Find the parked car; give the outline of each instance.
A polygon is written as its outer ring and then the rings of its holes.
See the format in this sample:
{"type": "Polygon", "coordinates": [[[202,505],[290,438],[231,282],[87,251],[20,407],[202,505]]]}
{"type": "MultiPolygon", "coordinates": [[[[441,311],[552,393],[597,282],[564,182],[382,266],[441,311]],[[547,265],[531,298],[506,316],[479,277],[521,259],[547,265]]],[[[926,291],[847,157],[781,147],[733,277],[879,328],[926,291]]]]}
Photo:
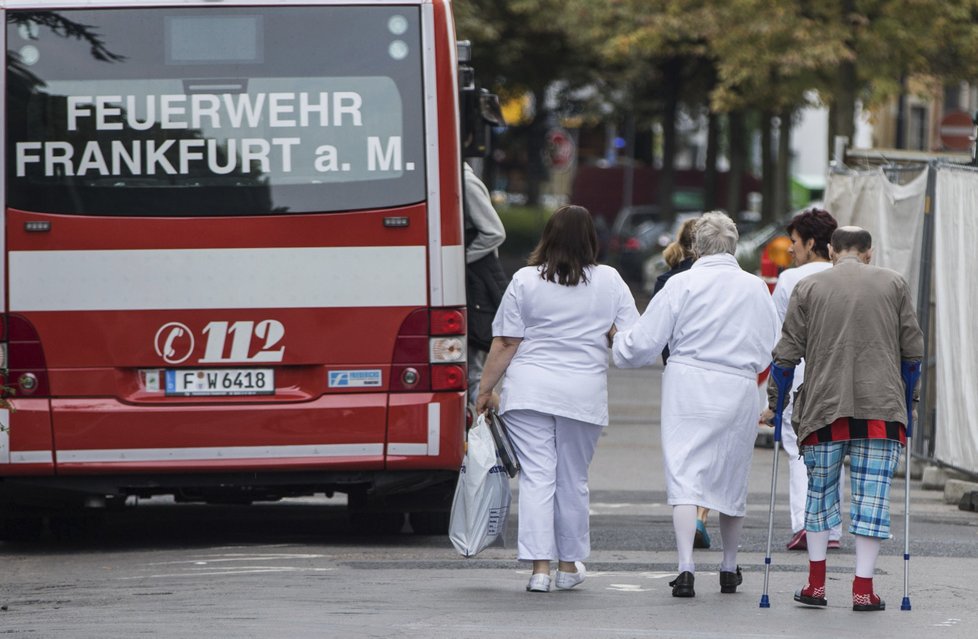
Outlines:
{"type": "Polygon", "coordinates": [[[622,276],[628,282],[643,283],[644,265],[650,257],[661,252],[664,247],[661,243],[661,239],[668,228],[668,223],[657,221],[648,221],[640,224],[622,242],[619,250],[617,267],[622,276]]]}
{"type": "Polygon", "coordinates": [[[604,255],[606,263],[617,267],[626,281],[641,282],[641,266],[649,256],[662,248],[658,243],[661,235],[668,226],[663,220],[661,207],[655,205],[635,205],[623,207],[617,214],[607,235],[607,244],[604,251],[598,250],[604,255]]]}

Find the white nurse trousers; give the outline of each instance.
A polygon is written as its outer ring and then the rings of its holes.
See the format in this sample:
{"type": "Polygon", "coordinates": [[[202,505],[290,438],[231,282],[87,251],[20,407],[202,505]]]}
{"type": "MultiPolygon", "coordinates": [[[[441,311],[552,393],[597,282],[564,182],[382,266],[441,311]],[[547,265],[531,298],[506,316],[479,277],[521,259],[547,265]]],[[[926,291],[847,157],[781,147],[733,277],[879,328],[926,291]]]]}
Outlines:
{"type": "Polygon", "coordinates": [[[521,466],[519,479],[518,536],[518,559],[527,561],[538,560],[560,560],[569,562],[585,560],[590,554],[588,470],[603,426],[535,411],[518,409],[507,411],[503,416],[521,466]]]}

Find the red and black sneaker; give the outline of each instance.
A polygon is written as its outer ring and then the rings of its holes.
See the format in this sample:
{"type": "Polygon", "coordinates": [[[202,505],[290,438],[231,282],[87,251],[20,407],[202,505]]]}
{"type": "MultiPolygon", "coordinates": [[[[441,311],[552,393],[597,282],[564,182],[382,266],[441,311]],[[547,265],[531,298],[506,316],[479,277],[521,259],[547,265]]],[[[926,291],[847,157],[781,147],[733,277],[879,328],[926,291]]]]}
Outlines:
{"type": "Polygon", "coordinates": [[[873,590],[873,583],[872,578],[866,578],[855,576],[853,583],[852,593],[853,599],[853,611],[880,611],[885,610],[885,603],[873,590]]]}
{"type": "Polygon", "coordinates": [[[855,611],[880,611],[885,610],[885,602],[878,596],[874,592],[868,595],[858,594],[853,594],[853,605],[852,609],[855,611]]]}
{"type": "Polygon", "coordinates": [[[825,590],[824,586],[820,587],[813,587],[807,583],[804,589],[795,592],[794,596],[794,600],[799,603],[810,606],[827,606],[827,601],[825,598],[825,590]]]}

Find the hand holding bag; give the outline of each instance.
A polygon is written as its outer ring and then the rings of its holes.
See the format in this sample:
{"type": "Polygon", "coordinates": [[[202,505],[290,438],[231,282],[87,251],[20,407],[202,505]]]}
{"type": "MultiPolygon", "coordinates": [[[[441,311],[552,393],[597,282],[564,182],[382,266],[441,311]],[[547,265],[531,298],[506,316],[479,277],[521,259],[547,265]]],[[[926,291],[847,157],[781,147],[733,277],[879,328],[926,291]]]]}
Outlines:
{"type": "Polygon", "coordinates": [[[509,480],[506,470],[499,461],[495,443],[484,415],[480,415],[475,425],[469,430],[467,448],[461,469],[452,505],[449,527],[449,536],[455,548],[465,557],[472,557],[487,547],[495,545],[502,546],[511,499],[509,480]]]}
{"type": "Polygon", "coordinates": [[[497,414],[495,410],[488,410],[486,419],[493,437],[499,459],[512,479],[520,472],[520,465],[511,440],[509,436],[507,427],[501,416],[497,414]]]}

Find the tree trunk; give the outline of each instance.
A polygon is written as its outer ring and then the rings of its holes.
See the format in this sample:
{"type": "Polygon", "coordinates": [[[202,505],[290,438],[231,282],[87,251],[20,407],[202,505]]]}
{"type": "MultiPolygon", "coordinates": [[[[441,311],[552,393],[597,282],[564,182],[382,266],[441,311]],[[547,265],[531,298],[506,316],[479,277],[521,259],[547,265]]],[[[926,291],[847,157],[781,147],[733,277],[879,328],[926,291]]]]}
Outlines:
{"type": "Polygon", "coordinates": [[[901,89],[900,93],[897,97],[897,110],[895,140],[895,149],[907,149],[906,133],[907,129],[907,118],[906,107],[907,103],[906,94],[906,76],[901,73],[900,83],[901,89]]]}
{"type": "Polygon", "coordinates": [[[848,147],[854,142],[855,124],[855,110],[857,93],[858,89],[856,67],[852,62],[844,62],[840,65],[836,78],[833,103],[830,108],[829,135],[828,145],[830,158],[832,156],[836,136],[844,136],[848,138],[848,147]]]}
{"type": "Polygon", "coordinates": [[[547,122],[549,116],[545,106],[545,93],[543,89],[534,90],[535,108],[535,116],[528,128],[527,151],[528,155],[527,162],[527,205],[536,207],[540,201],[542,183],[547,175],[547,169],[544,163],[544,144],[547,122]]]}
{"type": "Polygon", "coordinates": [[[790,139],[792,127],[793,108],[784,108],[779,115],[780,120],[779,131],[778,150],[776,162],[775,201],[775,222],[783,215],[792,209],[791,196],[791,154],[790,139]]]}
{"type": "Polygon", "coordinates": [[[703,205],[706,210],[713,210],[717,208],[719,200],[717,189],[717,162],[719,139],[719,116],[711,111],[708,115],[707,141],[705,165],[703,199],[703,205]]]}
{"type": "Polygon", "coordinates": [[[641,122],[642,126],[637,129],[635,135],[635,157],[636,161],[643,165],[652,167],[654,164],[654,155],[653,151],[654,145],[654,136],[652,132],[651,125],[647,122],[641,122]]]}
{"type": "Polygon", "coordinates": [[[775,197],[775,184],[776,180],[772,129],[773,119],[771,111],[763,110],[760,119],[761,143],[762,195],[761,214],[764,221],[769,222],[774,220],[776,208],[775,197]]]}
{"type": "Polygon", "coordinates": [[[665,62],[663,70],[664,76],[665,100],[662,118],[663,136],[663,162],[659,177],[658,202],[668,216],[673,216],[673,196],[675,188],[675,178],[674,165],[677,143],[676,118],[678,113],[681,76],[681,60],[677,58],[671,58],[665,62]]]}
{"type": "MultiPolygon", "coordinates": [[[[842,62],[839,66],[832,86],[833,98],[830,109],[828,149],[829,157],[834,160],[835,140],[836,136],[844,136],[848,138],[847,146],[852,146],[854,141],[855,123],[855,106],[857,93],[859,89],[857,83],[858,77],[855,64],[852,60],[842,62]]],[[[856,12],[856,0],[842,0],[842,15],[846,21],[856,12]]],[[[846,41],[846,47],[851,51],[855,51],[856,47],[855,25],[848,21],[845,27],[849,29],[849,35],[846,41]]],[[[844,162],[844,157],[839,159],[844,162]]]]}
{"type": "Polygon", "coordinates": [[[734,111],[728,114],[728,125],[727,129],[730,167],[729,171],[726,198],[726,210],[733,216],[739,214],[742,207],[742,183],[745,170],[747,153],[745,139],[744,115],[739,111],[734,111]]]}

